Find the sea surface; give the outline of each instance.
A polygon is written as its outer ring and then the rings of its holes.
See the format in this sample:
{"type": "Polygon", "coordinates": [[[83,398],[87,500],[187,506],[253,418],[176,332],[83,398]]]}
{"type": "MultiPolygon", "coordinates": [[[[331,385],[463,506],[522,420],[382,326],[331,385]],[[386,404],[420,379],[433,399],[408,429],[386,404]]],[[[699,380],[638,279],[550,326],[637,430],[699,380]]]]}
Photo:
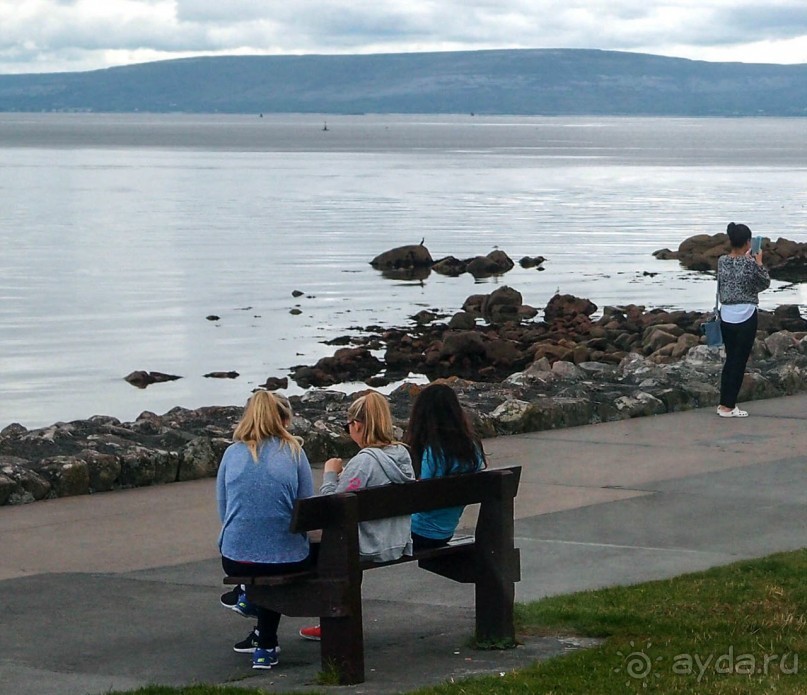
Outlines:
{"type": "MultiPolygon", "coordinates": [[[[630,304],[705,311],[714,301],[714,280],[651,255],[694,234],[723,232],[728,221],[745,222],[758,234],[807,242],[807,119],[684,119],[425,116],[0,114],[0,428],[14,421],[32,427],[102,414],[129,420],[146,410],[162,413],[174,406],[243,404],[255,386],[335,351],[322,342],[369,325],[409,325],[411,316],[424,307],[453,314],[468,296],[508,285],[522,292],[525,302],[542,309],[556,291],[587,297],[599,306],[630,304]],[[421,281],[389,280],[370,267],[369,261],[385,249],[422,240],[435,257],[480,255],[499,247],[516,260],[525,255],[545,255],[544,271],[517,267],[502,277],[476,282],[468,275],[452,279],[433,274],[421,281]],[[142,369],[182,375],[183,379],[138,390],[122,380],[130,371],[142,369]],[[205,372],[239,371],[235,380],[205,379],[205,372]]],[[[763,309],[791,302],[807,307],[807,287],[776,283],[760,297],[763,309]]]]}

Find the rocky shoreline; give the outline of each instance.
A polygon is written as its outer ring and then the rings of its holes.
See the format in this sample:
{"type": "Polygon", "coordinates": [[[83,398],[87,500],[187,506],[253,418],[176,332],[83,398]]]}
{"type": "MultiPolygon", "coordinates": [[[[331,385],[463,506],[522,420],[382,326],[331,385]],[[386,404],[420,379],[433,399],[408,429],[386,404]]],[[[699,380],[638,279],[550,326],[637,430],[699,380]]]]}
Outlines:
{"type": "MultiPolygon", "coordinates": [[[[699,328],[708,315],[696,312],[651,310],[638,306],[604,307],[600,320],[591,318],[598,308],[587,299],[557,294],[544,309],[542,321],[534,321],[538,311],[521,303],[520,293],[505,286],[488,295],[474,295],[446,323],[430,312],[414,316],[412,328],[372,328],[339,341],[347,345],[315,365],[298,367],[291,376],[301,384],[324,386],[359,379],[374,387],[402,378],[411,371],[420,371],[432,379],[445,378],[456,390],[483,437],[583,425],[717,405],[722,352],[704,345],[699,328]],[[384,349],[383,362],[372,353],[384,349]]],[[[174,409],[162,415],[144,411],[133,423],[102,416],[30,430],[14,423],[0,431],[0,505],[22,504],[38,500],[188,480],[214,476],[243,407],[239,406],[174,409]]],[[[807,324],[794,304],[760,312],[760,328],[740,397],[741,402],[807,391],[807,324]]],[[[290,398],[296,414],[291,430],[304,438],[307,455],[314,464],[332,456],[350,456],[356,449],[342,429],[351,396],[337,391],[312,389],[302,396],[290,398]]],[[[413,398],[422,386],[405,382],[389,395],[397,427],[404,427],[413,398]]]]}

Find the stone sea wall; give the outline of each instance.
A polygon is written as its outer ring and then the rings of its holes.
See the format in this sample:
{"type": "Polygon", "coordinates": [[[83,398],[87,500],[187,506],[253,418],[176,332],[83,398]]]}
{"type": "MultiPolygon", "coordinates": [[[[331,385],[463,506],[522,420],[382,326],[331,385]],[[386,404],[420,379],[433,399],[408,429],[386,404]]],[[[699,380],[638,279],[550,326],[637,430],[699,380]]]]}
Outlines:
{"type": "MultiPolygon", "coordinates": [[[[29,430],[16,423],[0,431],[0,505],[22,504],[38,500],[188,480],[214,476],[243,408],[234,407],[175,408],[163,415],[145,412],[132,423],[102,416],[29,430]]],[[[639,351],[629,351],[617,363],[574,359],[574,349],[567,350],[566,359],[552,359],[543,353],[533,363],[498,382],[473,381],[453,376],[446,378],[472,415],[479,433],[484,437],[597,423],[717,405],[722,351],[693,343],[679,359],[653,359],[639,351]]],[[[807,390],[807,333],[782,330],[759,334],[739,399],[746,401],[787,395],[807,390]]],[[[331,456],[350,456],[356,448],[342,430],[351,396],[330,390],[311,390],[303,396],[291,398],[295,414],[292,430],[304,438],[306,452],[312,462],[320,462],[331,456]]],[[[412,402],[421,386],[404,383],[389,396],[397,426],[404,428],[412,402]]],[[[669,324],[665,330],[680,344],[669,324]]]]}

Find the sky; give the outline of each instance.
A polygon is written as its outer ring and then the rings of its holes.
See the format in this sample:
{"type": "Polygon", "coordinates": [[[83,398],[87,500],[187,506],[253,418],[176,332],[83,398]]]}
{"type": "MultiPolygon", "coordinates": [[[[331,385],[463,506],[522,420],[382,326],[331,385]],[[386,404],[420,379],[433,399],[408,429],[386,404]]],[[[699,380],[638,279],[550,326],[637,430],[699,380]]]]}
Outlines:
{"type": "Polygon", "coordinates": [[[492,0],[0,0],[0,73],[84,71],[134,63],[204,55],[355,54],[524,48],[590,48],[648,53],[701,60],[758,63],[807,63],[807,1],[799,0],[492,0]]]}

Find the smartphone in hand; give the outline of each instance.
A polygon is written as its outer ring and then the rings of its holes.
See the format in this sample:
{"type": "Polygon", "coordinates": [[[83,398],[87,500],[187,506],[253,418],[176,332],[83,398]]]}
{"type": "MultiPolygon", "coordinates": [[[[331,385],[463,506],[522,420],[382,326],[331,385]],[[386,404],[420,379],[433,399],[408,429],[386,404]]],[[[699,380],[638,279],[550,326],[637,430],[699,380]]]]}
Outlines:
{"type": "Polygon", "coordinates": [[[763,236],[756,236],[751,238],[751,254],[754,255],[759,254],[763,240],[763,236]]]}

